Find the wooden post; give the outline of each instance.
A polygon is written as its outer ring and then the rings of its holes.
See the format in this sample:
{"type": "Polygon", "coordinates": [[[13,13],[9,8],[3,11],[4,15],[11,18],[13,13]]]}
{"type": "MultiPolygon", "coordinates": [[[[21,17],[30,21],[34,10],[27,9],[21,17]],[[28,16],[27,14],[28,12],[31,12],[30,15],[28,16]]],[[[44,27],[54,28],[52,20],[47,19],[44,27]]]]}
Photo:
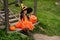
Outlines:
{"type": "Polygon", "coordinates": [[[34,0],[34,13],[36,16],[37,10],[37,0],[34,0]]]}
{"type": "Polygon", "coordinates": [[[3,0],[0,0],[1,4],[3,4],[3,0]]]}
{"type": "Polygon", "coordinates": [[[22,0],[17,0],[17,1],[19,4],[22,3],[22,0]]]}
{"type": "Polygon", "coordinates": [[[8,0],[2,0],[4,1],[4,5],[5,15],[5,21],[6,33],[9,31],[9,16],[8,12],[9,14],[8,7],[8,0]]]}

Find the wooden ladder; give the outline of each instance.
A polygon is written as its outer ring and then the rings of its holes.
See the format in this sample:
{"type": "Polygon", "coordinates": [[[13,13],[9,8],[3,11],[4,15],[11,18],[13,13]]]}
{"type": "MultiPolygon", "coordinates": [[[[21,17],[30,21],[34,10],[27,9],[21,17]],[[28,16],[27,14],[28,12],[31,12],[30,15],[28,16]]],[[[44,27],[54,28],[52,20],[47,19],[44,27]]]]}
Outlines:
{"type": "MultiPolygon", "coordinates": [[[[0,11],[0,29],[4,29],[5,27],[5,15],[4,11],[0,11]]],[[[18,20],[19,19],[15,16],[17,15],[11,14],[9,11],[9,23],[10,25],[14,25],[18,20]]]]}

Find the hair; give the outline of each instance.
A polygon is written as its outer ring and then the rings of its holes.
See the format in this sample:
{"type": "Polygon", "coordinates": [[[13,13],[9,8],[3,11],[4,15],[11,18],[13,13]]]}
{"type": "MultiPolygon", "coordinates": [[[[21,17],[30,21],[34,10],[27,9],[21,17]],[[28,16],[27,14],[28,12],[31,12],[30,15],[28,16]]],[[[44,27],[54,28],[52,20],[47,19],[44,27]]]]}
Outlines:
{"type": "Polygon", "coordinates": [[[33,11],[33,9],[29,7],[23,10],[23,11],[27,10],[27,13],[29,13],[33,11]]]}
{"type": "Polygon", "coordinates": [[[21,20],[24,16],[24,14],[22,10],[20,14],[20,18],[21,20]]]}
{"type": "MultiPolygon", "coordinates": [[[[21,20],[24,16],[24,12],[26,9],[28,14],[29,13],[33,11],[32,8],[29,7],[24,10],[22,10],[20,14],[21,14],[20,17],[21,20]]],[[[27,15],[26,13],[26,15],[29,20],[29,17],[27,15]]]]}

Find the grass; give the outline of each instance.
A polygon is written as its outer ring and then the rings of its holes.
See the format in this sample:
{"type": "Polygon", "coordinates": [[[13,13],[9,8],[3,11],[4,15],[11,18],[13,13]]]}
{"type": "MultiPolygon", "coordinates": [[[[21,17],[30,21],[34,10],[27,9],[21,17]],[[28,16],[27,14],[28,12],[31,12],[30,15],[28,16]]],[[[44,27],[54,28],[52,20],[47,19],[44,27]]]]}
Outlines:
{"type": "MultiPolygon", "coordinates": [[[[56,0],[37,0],[37,16],[39,20],[39,22],[43,25],[41,26],[45,29],[44,33],[46,33],[48,35],[56,35],[60,36],[60,6],[55,4],[56,0]]],[[[33,6],[34,8],[34,4],[33,0],[28,0],[30,1],[27,0],[22,1],[24,2],[24,5],[25,3],[28,7],[32,7],[34,10],[33,6]]],[[[15,13],[19,13],[20,11],[20,7],[15,7],[14,5],[10,5],[9,8],[15,13]],[[14,11],[14,9],[15,9],[15,10],[14,11]],[[16,12],[16,10],[17,10],[17,11],[16,12]]],[[[11,0],[9,1],[13,2],[11,0]]],[[[37,27],[37,29],[38,29],[38,28],[37,27]]],[[[36,32],[36,31],[35,30],[35,32],[36,32]]],[[[41,33],[41,32],[40,31],[40,33],[41,33]]]]}
{"type": "Polygon", "coordinates": [[[0,32],[0,40],[33,40],[27,36],[23,34],[18,32],[11,33],[7,34],[9,35],[5,34],[5,32],[0,30],[1,34],[0,32]]]}
{"type": "Polygon", "coordinates": [[[45,33],[49,35],[60,35],[60,31],[59,33],[60,29],[59,30],[60,26],[59,28],[60,25],[60,13],[59,15],[60,11],[60,8],[59,10],[60,6],[55,5],[56,0],[55,2],[55,0],[53,2],[52,0],[48,1],[44,0],[46,1],[42,0],[38,2],[38,6],[37,9],[38,7],[37,14],[37,15],[40,21],[43,25],[47,25],[43,27],[45,27],[45,33]],[[39,6],[39,4],[40,4],[40,5],[39,6]]]}
{"type": "MultiPolygon", "coordinates": [[[[44,32],[48,35],[60,35],[60,31],[59,33],[60,29],[59,30],[60,26],[60,6],[58,6],[55,4],[56,0],[38,0],[37,5],[37,16],[39,20],[39,21],[42,25],[45,30],[44,32]]],[[[33,3],[34,5],[33,0],[28,0],[30,1],[25,0],[24,3],[28,6],[32,7],[33,8],[34,6],[33,3]],[[28,3],[28,4],[27,5],[27,3],[28,3]]],[[[37,27],[37,29],[38,29],[38,28],[37,27]]]]}

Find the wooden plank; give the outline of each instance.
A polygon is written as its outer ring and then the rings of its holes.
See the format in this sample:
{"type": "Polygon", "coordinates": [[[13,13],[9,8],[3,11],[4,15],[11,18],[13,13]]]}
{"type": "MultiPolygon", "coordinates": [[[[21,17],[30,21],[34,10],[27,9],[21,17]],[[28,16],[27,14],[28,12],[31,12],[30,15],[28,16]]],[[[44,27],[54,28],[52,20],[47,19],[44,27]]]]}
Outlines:
{"type": "Polygon", "coordinates": [[[4,13],[0,13],[0,15],[6,15],[4,13]]]}
{"type": "Polygon", "coordinates": [[[0,29],[4,29],[5,27],[6,26],[2,25],[1,24],[0,29]]]}
{"type": "Polygon", "coordinates": [[[8,20],[10,21],[18,20],[15,18],[13,19],[8,20]]]}
{"type": "Polygon", "coordinates": [[[15,23],[10,23],[10,25],[14,25],[18,22],[13,22],[15,23]]]}
{"type": "Polygon", "coordinates": [[[0,22],[0,26],[5,24],[4,23],[4,22],[0,22]]]}
{"type": "Polygon", "coordinates": [[[8,17],[15,17],[15,15],[11,15],[8,17]]]}
{"type": "Polygon", "coordinates": [[[18,29],[18,28],[14,31],[10,31],[7,33],[11,33],[18,32],[22,31],[22,29],[18,29]]]}
{"type": "Polygon", "coordinates": [[[37,22],[33,24],[34,26],[39,24],[41,22],[37,22]]]}
{"type": "MultiPolygon", "coordinates": [[[[13,15],[9,15],[9,19],[12,19],[16,17],[13,15]]],[[[5,19],[4,15],[3,18],[5,19]]]]}
{"type": "Polygon", "coordinates": [[[4,18],[1,14],[0,17],[3,21],[4,19],[4,18]]]}
{"type": "Polygon", "coordinates": [[[11,23],[19,21],[15,18],[16,19],[10,19],[9,22],[11,23]]]}
{"type": "Polygon", "coordinates": [[[4,13],[6,11],[0,11],[0,13],[4,13]]]}
{"type": "Polygon", "coordinates": [[[8,18],[10,19],[14,19],[16,17],[13,16],[11,17],[8,18]]]}

